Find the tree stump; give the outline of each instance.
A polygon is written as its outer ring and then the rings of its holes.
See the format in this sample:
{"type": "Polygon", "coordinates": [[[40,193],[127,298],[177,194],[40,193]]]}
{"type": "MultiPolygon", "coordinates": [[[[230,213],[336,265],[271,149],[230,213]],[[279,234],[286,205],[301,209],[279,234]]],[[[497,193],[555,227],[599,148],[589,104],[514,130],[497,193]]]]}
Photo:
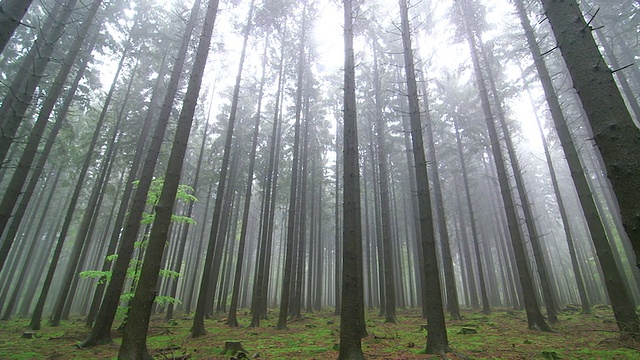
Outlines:
{"type": "Polygon", "coordinates": [[[421,324],[420,327],[419,331],[427,331],[427,324],[421,324]]]}
{"type": "Polygon", "coordinates": [[[224,355],[230,355],[232,356],[238,353],[238,352],[247,353],[247,352],[243,347],[240,341],[225,341],[225,345],[224,349],[222,353],[224,355]]]}
{"type": "Polygon", "coordinates": [[[35,336],[35,332],[31,331],[24,331],[21,337],[27,339],[31,339],[35,336]]]}
{"type": "Polygon", "coordinates": [[[474,328],[467,327],[463,327],[459,332],[459,334],[477,334],[477,330],[474,328]]]}

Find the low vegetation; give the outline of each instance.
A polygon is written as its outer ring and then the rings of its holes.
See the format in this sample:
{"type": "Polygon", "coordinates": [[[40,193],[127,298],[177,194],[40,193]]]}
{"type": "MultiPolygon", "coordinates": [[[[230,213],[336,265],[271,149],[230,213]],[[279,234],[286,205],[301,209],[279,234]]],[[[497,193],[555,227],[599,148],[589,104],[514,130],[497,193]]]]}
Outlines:
{"type": "MultiPolygon", "coordinates": [[[[619,337],[610,307],[599,306],[590,314],[579,314],[579,308],[568,307],[559,316],[561,321],[553,333],[528,331],[524,312],[503,309],[486,316],[474,311],[464,311],[462,321],[448,321],[447,326],[451,345],[455,352],[448,357],[456,359],[638,359],[640,343],[619,337]]],[[[291,320],[286,331],[274,330],[277,315],[273,313],[261,328],[247,328],[251,315],[243,311],[237,314],[242,327],[234,329],[224,325],[224,318],[207,320],[208,335],[195,339],[190,338],[189,331],[192,321],[187,317],[165,322],[160,315],[152,319],[148,341],[149,350],[159,359],[185,359],[189,354],[192,359],[229,359],[231,355],[222,355],[226,341],[240,341],[249,358],[270,359],[336,359],[339,337],[339,318],[327,310],[322,312],[306,314],[303,318],[291,320]]],[[[31,338],[23,338],[28,321],[24,318],[0,323],[0,359],[115,359],[118,351],[119,335],[115,337],[116,344],[78,350],[76,346],[89,332],[80,319],[67,321],[60,327],[45,327],[31,338]]],[[[399,311],[399,324],[388,324],[373,311],[367,312],[367,328],[369,336],[363,340],[363,351],[368,359],[424,359],[430,357],[420,353],[424,347],[425,333],[420,327],[425,323],[417,310],[399,311]]]]}

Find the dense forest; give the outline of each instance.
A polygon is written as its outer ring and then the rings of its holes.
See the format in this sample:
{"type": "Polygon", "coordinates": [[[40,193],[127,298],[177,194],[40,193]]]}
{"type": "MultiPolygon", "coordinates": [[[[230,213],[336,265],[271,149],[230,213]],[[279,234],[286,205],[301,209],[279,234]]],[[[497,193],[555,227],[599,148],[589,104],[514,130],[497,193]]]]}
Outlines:
{"type": "MultiPolygon", "coordinates": [[[[0,334],[17,323],[24,338],[73,323],[82,330],[75,352],[116,344],[118,359],[211,358],[216,354],[190,352],[170,357],[151,349],[147,339],[160,322],[183,326],[183,337],[195,340],[219,331],[240,334],[269,327],[272,339],[295,335],[291,324],[323,314],[321,323],[307,323],[307,328],[330,327],[334,346],[315,358],[362,359],[372,357],[373,344],[388,338],[372,335],[372,320],[392,334],[414,314],[421,328],[408,343],[414,354],[467,358],[459,343],[451,339],[451,322],[473,332],[465,323],[497,313],[521,316],[513,331],[531,334],[563,333],[574,316],[610,316],[610,333],[640,349],[640,129],[640,0],[342,0],[0,0],[0,334]]],[[[241,344],[230,341],[227,357],[246,353],[241,344]]],[[[9,348],[16,357],[29,344],[9,348]]],[[[559,359],[554,351],[543,358],[559,359]]]]}

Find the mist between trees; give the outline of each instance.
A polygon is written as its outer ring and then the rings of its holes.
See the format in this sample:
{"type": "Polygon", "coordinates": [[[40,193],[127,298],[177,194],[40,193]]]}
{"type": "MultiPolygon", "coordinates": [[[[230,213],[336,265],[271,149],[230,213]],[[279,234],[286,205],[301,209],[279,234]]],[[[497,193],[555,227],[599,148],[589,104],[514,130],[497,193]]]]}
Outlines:
{"type": "Polygon", "coordinates": [[[339,359],[363,359],[361,340],[366,335],[365,308],[376,308],[387,323],[396,323],[396,309],[419,308],[427,323],[426,353],[443,354],[456,348],[447,338],[445,316],[458,320],[466,307],[488,314],[495,308],[525,309],[528,329],[551,332],[561,308],[576,303],[585,314],[596,304],[610,304],[621,336],[640,337],[638,259],[640,252],[640,50],[640,1],[569,0],[343,1],[316,0],[236,1],[43,0],[35,1],[1,0],[0,5],[0,235],[0,302],[3,320],[25,316],[34,331],[80,315],[92,330],[80,347],[111,343],[114,320],[124,319],[119,358],[148,358],[146,335],[151,314],[163,314],[168,321],[180,313],[193,317],[192,337],[206,334],[205,319],[225,315],[227,326],[240,326],[236,315],[241,308],[250,311],[253,328],[273,309],[279,311],[277,330],[306,313],[331,308],[341,318],[339,359]]]}

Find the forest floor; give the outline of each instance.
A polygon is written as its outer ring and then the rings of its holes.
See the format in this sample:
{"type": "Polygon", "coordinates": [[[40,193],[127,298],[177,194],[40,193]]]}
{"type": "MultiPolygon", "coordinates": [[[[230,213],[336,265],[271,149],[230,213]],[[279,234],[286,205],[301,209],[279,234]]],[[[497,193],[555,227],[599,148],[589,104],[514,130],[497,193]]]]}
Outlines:
{"type": "MultiPolygon", "coordinates": [[[[462,311],[463,320],[447,321],[448,338],[453,352],[445,357],[451,359],[640,359],[640,341],[622,340],[617,330],[610,307],[597,306],[591,314],[581,315],[578,308],[571,307],[560,314],[560,323],[554,326],[554,333],[527,330],[525,312],[502,309],[486,315],[469,310],[462,311]],[[477,330],[476,334],[464,334],[462,328],[477,330]]],[[[336,359],[339,340],[339,319],[328,310],[323,312],[305,314],[303,318],[289,321],[287,331],[274,330],[276,315],[262,322],[260,328],[246,328],[251,316],[244,311],[239,313],[239,321],[245,327],[231,328],[223,324],[225,319],[206,320],[208,335],[192,340],[188,334],[192,321],[187,317],[166,323],[160,315],[152,319],[148,339],[148,349],[158,359],[186,358],[188,354],[193,359],[230,359],[229,355],[220,355],[227,340],[241,341],[249,358],[268,359],[336,359]]],[[[58,327],[45,326],[30,339],[22,337],[29,319],[18,319],[0,322],[0,359],[111,359],[116,357],[121,334],[114,332],[114,344],[81,349],[74,346],[89,333],[81,320],[71,320],[58,327]]],[[[367,313],[367,328],[369,336],[363,339],[363,350],[367,359],[420,359],[439,358],[419,353],[425,346],[425,331],[420,329],[424,321],[417,310],[399,310],[398,324],[388,324],[373,311],[367,313]]]]}

